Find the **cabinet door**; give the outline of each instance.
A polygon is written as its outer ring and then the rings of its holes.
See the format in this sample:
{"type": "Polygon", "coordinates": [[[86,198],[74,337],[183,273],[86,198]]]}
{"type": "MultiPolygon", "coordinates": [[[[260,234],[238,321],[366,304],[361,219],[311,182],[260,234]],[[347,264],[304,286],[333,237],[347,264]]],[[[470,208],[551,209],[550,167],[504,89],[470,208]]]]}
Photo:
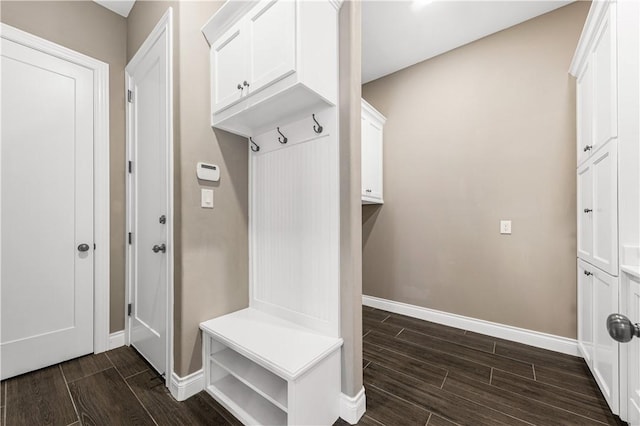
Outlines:
{"type": "Polygon", "coordinates": [[[609,314],[618,312],[618,279],[593,267],[587,265],[589,270],[592,274],[594,311],[594,327],[593,331],[594,347],[592,371],[602,393],[613,412],[617,414],[619,405],[619,389],[618,385],[619,375],[618,364],[619,344],[609,336],[606,326],[606,320],[609,314]]]}
{"type": "Polygon", "coordinates": [[[210,53],[212,76],[212,111],[215,113],[220,111],[242,99],[244,88],[241,84],[246,77],[247,71],[247,59],[245,26],[241,22],[222,36],[212,45],[210,53]]]}
{"type": "Polygon", "coordinates": [[[576,92],[577,102],[577,120],[578,124],[577,129],[577,164],[580,165],[587,159],[592,152],[593,142],[593,87],[592,66],[590,61],[587,61],[583,70],[577,80],[577,88],[576,92]]]}
{"type": "Polygon", "coordinates": [[[281,79],[295,71],[296,59],[296,2],[288,0],[263,0],[248,14],[249,68],[249,93],[255,92],[277,80],[281,79]]]}
{"type": "Polygon", "coordinates": [[[617,91],[615,24],[615,2],[606,2],[609,8],[607,13],[597,29],[592,56],[594,87],[593,113],[594,125],[594,151],[611,139],[617,137],[617,102],[616,89],[617,91]]]}
{"type": "Polygon", "coordinates": [[[615,276],[618,276],[618,246],[617,193],[617,145],[615,140],[608,143],[594,154],[590,161],[593,184],[592,209],[593,234],[592,263],[598,267],[615,276]]]}
{"type": "Polygon", "coordinates": [[[361,122],[361,176],[362,194],[361,192],[362,198],[369,197],[368,188],[371,186],[369,181],[371,174],[371,165],[369,161],[368,162],[369,157],[368,130],[368,120],[362,115],[361,122]]]}
{"type": "Polygon", "coordinates": [[[592,170],[591,163],[589,162],[578,169],[577,174],[577,249],[579,258],[591,262],[593,242],[592,240],[593,226],[592,220],[593,216],[593,191],[592,170]]]}
{"type": "Polygon", "coordinates": [[[370,121],[369,124],[367,145],[368,143],[368,159],[370,172],[369,181],[370,196],[382,202],[383,196],[382,155],[383,157],[383,129],[381,125],[375,121],[370,121]]]}
{"type": "MultiPolygon", "coordinates": [[[[622,365],[620,373],[621,377],[627,376],[627,422],[631,425],[636,425],[640,424],[640,361],[640,339],[635,338],[620,348],[627,351],[627,371],[625,372],[622,365]]],[[[640,280],[632,277],[628,275],[624,275],[623,282],[623,286],[627,286],[627,291],[628,297],[626,298],[627,310],[626,314],[633,323],[640,323],[640,280]]]]}
{"type": "Polygon", "coordinates": [[[362,119],[362,173],[363,197],[366,202],[373,203],[383,203],[382,184],[382,147],[383,135],[382,126],[374,120],[367,118],[362,119]]]}
{"type": "Polygon", "coordinates": [[[577,281],[577,295],[578,323],[578,344],[580,352],[588,365],[592,368],[593,362],[593,320],[593,288],[592,277],[589,270],[589,265],[578,258],[577,281]]]}

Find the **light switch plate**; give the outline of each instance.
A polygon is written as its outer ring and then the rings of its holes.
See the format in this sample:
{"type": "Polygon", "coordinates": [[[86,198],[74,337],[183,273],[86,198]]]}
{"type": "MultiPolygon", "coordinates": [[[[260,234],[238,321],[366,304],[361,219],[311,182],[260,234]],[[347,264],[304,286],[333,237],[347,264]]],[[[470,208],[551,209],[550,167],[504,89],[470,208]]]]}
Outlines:
{"type": "Polygon", "coordinates": [[[201,207],[204,208],[213,208],[214,206],[214,193],[213,189],[201,189],[201,207]]]}
{"type": "Polygon", "coordinates": [[[511,220],[501,220],[500,223],[500,233],[502,234],[506,234],[508,235],[512,233],[511,230],[511,224],[512,226],[511,220]]]}

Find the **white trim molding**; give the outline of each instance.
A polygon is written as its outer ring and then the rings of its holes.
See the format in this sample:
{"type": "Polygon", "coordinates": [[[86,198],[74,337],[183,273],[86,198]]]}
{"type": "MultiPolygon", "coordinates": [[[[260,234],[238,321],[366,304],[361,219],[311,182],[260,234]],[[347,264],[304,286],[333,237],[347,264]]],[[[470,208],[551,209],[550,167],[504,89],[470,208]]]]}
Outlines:
{"type": "Polygon", "coordinates": [[[182,378],[173,372],[171,375],[171,379],[169,385],[169,389],[172,396],[178,401],[183,401],[198,393],[204,389],[205,380],[204,379],[204,370],[201,369],[182,378]]]}
{"type": "Polygon", "coordinates": [[[576,340],[564,337],[502,324],[445,312],[371,296],[362,295],[362,305],[436,323],[479,333],[528,345],[558,352],[574,356],[580,356],[576,340]]]}
{"type": "Polygon", "coordinates": [[[108,350],[110,340],[109,331],[110,273],[110,193],[109,186],[110,171],[109,130],[109,65],[103,62],[5,24],[0,23],[0,36],[5,39],[42,52],[89,69],[93,72],[94,104],[94,236],[93,242],[96,247],[94,254],[94,322],[93,344],[95,354],[108,350]]]}
{"type": "Polygon", "coordinates": [[[363,386],[358,393],[354,397],[350,397],[343,393],[340,394],[340,417],[347,422],[353,425],[357,424],[360,419],[364,414],[366,410],[366,400],[365,389],[363,386]]]}
{"type": "Polygon", "coordinates": [[[115,332],[110,334],[109,339],[109,343],[108,350],[112,350],[121,347],[125,345],[125,334],[124,330],[120,330],[122,331],[115,332]]]}

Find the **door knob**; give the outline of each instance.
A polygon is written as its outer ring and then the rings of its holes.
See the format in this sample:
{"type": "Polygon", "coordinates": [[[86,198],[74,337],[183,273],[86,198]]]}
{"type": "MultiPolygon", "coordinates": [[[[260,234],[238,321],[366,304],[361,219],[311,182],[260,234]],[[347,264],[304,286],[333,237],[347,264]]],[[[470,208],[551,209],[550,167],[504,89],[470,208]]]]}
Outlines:
{"type": "Polygon", "coordinates": [[[248,87],[251,85],[245,80],[243,83],[243,86],[248,87]]]}
{"type": "Polygon", "coordinates": [[[156,253],[160,252],[165,253],[166,251],[166,246],[164,243],[160,245],[154,245],[152,249],[153,252],[156,253]]]}
{"type": "Polygon", "coordinates": [[[166,224],[166,217],[165,215],[161,215],[159,218],[159,223],[162,224],[166,224]]]}
{"type": "Polygon", "coordinates": [[[87,252],[89,250],[90,246],[87,244],[83,243],[79,245],[78,244],[77,250],[81,252],[87,252]]]}
{"type": "Polygon", "coordinates": [[[583,149],[584,152],[586,152],[592,149],[594,147],[591,145],[586,145],[583,149]]]}
{"type": "Polygon", "coordinates": [[[242,90],[243,88],[241,84],[239,83],[238,82],[237,89],[242,90]]]}
{"type": "Polygon", "coordinates": [[[584,211],[584,213],[589,213],[593,211],[594,210],[586,208],[582,211],[584,211]]]}
{"type": "Polygon", "coordinates": [[[610,336],[615,340],[621,343],[627,343],[634,337],[640,337],[640,324],[633,324],[626,316],[616,313],[614,314],[610,314],[607,318],[607,329],[610,336]]]}
{"type": "Polygon", "coordinates": [[[593,273],[586,270],[584,271],[584,275],[589,276],[593,275],[593,273]]]}

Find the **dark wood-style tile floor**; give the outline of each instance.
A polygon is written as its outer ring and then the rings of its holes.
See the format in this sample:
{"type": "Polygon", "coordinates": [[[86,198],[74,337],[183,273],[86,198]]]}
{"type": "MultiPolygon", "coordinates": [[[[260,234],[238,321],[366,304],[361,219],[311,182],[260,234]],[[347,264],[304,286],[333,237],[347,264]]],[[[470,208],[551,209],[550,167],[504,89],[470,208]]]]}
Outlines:
{"type": "Polygon", "coordinates": [[[241,425],[236,419],[206,393],[201,392],[184,402],[177,402],[170,395],[163,380],[132,347],[123,347],[97,355],[90,355],[0,382],[0,393],[1,409],[0,426],[69,425],[241,425]]]}
{"type": "Polygon", "coordinates": [[[579,358],[387,312],[363,307],[363,360],[367,410],[359,424],[366,425],[530,425],[617,425],[625,424],[612,414],[583,360],[579,358]]]}
{"type": "MultiPolygon", "coordinates": [[[[365,307],[363,311],[363,360],[367,410],[359,425],[430,425],[612,425],[623,424],[609,410],[585,363],[582,359],[365,307]]],[[[240,425],[238,421],[203,391],[184,402],[177,402],[169,394],[162,380],[132,348],[124,347],[98,355],[90,355],[4,381],[0,385],[0,426],[29,425],[240,425]]],[[[347,425],[339,419],[336,425],[347,425]]]]}

